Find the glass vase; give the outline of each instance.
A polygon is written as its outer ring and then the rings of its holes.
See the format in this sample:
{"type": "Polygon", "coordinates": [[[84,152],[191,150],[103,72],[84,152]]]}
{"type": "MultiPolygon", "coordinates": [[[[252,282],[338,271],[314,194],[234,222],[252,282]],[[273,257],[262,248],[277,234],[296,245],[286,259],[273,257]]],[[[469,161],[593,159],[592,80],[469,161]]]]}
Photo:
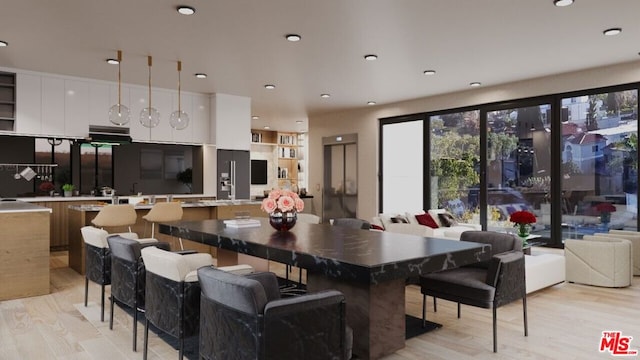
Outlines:
{"type": "Polygon", "coordinates": [[[283,231],[283,232],[287,231],[291,229],[295,226],[297,219],[297,212],[295,211],[281,212],[277,211],[270,214],[269,217],[269,221],[271,226],[278,231],[283,231]]]}

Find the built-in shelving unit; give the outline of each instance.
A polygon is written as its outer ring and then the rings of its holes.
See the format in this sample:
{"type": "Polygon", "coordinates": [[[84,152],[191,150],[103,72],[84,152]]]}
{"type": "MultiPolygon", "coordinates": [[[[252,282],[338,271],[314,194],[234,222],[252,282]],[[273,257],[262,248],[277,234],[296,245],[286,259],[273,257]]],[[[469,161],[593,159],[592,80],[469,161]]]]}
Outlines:
{"type": "Polygon", "coordinates": [[[14,73],[0,72],[0,130],[5,131],[14,131],[16,108],[16,77],[14,73]]]}
{"type": "Polygon", "coordinates": [[[275,187],[282,188],[298,189],[306,186],[303,169],[306,167],[304,163],[305,155],[304,143],[305,135],[292,132],[282,132],[267,130],[259,130],[253,129],[251,136],[252,152],[251,159],[266,159],[269,163],[269,177],[271,180],[264,189],[268,190],[275,187]]]}

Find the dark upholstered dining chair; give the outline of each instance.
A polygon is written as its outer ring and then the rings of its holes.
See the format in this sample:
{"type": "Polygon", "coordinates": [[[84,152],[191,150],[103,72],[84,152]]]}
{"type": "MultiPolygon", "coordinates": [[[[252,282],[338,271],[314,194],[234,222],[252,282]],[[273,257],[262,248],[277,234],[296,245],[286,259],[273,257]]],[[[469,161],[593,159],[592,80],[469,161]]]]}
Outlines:
{"type": "Polygon", "coordinates": [[[107,238],[111,255],[111,286],[110,309],[110,318],[109,327],[113,330],[114,303],[115,304],[133,309],[133,351],[136,351],[137,345],[137,328],[138,312],[144,312],[145,306],[145,281],[146,273],[143,261],[141,255],[141,249],[148,246],[154,246],[169,251],[170,249],[170,244],[163,242],[158,242],[140,243],[139,241],[128,239],[118,235],[112,235],[107,238]]]}
{"type": "Polygon", "coordinates": [[[281,298],[275,274],[268,272],[255,273],[244,276],[233,274],[209,267],[197,270],[202,290],[200,337],[200,357],[206,359],[229,360],[324,359],[350,359],[353,337],[352,332],[346,326],[344,295],[340,291],[330,290],[288,298],[281,298]]]}
{"type": "Polygon", "coordinates": [[[468,241],[492,245],[491,252],[492,258],[488,261],[429,274],[421,276],[420,283],[423,296],[423,307],[422,311],[423,325],[426,318],[426,295],[434,296],[434,312],[435,310],[435,298],[457,302],[459,319],[461,304],[484,308],[493,309],[493,351],[497,353],[497,308],[522,298],[523,304],[524,335],[528,336],[526,297],[525,267],[524,256],[522,249],[522,240],[512,235],[487,231],[468,231],[461,234],[461,241],[468,241]]]}
{"type": "MultiPolygon", "coordinates": [[[[178,355],[179,359],[183,358],[185,338],[198,335],[200,325],[200,286],[196,270],[202,267],[212,267],[214,261],[209,253],[180,254],[163,250],[156,247],[151,246],[140,249],[146,269],[145,314],[145,325],[143,359],[147,360],[149,327],[151,323],[156,328],[173,337],[178,339],[178,355]]],[[[252,272],[253,268],[248,265],[236,265],[220,268],[226,271],[233,271],[243,274],[252,272]]]]}

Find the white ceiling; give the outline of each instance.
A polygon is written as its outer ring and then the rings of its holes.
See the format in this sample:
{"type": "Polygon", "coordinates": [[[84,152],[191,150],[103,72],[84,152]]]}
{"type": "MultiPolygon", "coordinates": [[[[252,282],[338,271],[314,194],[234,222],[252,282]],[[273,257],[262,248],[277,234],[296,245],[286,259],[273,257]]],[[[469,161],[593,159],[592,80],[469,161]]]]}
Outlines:
{"type": "Polygon", "coordinates": [[[105,58],[116,57],[117,48],[123,50],[122,76],[125,83],[147,85],[147,55],[153,55],[153,86],[171,88],[177,87],[176,60],[183,61],[182,90],[209,93],[223,93],[252,97],[252,114],[260,116],[252,125],[257,128],[267,124],[279,129],[301,130],[295,121],[300,119],[306,124],[309,115],[362,107],[370,100],[382,104],[468,89],[470,82],[478,81],[487,86],[570,71],[638,60],[640,48],[640,0],[577,0],[571,7],[557,8],[551,0],[225,0],[2,0],[0,16],[0,39],[9,42],[9,47],[0,48],[0,66],[115,81],[117,67],[104,63],[105,58]],[[177,4],[196,7],[196,15],[182,16],[175,11],[177,4]],[[601,31],[612,27],[622,27],[623,33],[614,37],[604,37],[601,31]],[[284,40],[286,33],[300,33],[302,41],[295,43],[284,40]],[[192,77],[195,72],[205,72],[210,76],[203,81],[192,77]],[[368,53],[378,54],[379,60],[371,62],[362,59],[368,53]],[[425,69],[437,70],[434,76],[421,75],[425,69]],[[263,85],[276,84],[276,90],[265,90],[263,85]],[[320,93],[331,93],[330,99],[320,99],[320,93]]]}

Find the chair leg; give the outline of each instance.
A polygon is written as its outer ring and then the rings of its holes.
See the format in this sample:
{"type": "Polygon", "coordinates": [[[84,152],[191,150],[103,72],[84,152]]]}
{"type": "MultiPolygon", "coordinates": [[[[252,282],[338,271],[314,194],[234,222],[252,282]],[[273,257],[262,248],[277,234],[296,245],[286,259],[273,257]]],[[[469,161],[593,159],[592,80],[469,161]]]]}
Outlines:
{"type": "Polygon", "coordinates": [[[437,298],[435,297],[433,297],[433,303],[434,313],[437,312],[437,298]]]}
{"type": "Polygon", "coordinates": [[[101,287],[102,294],[101,295],[101,321],[104,322],[104,318],[105,298],[105,286],[104,283],[101,287]]]}
{"type": "Polygon", "coordinates": [[[85,293],[84,302],[84,306],[87,307],[88,301],[88,286],[89,280],[86,276],[85,279],[85,293]]]}
{"type": "Polygon", "coordinates": [[[111,296],[110,297],[110,312],[109,329],[112,330],[113,330],[113,326],[114,308],[114,299],[113,295],[111,296]]]}
{"type": "Polygon", "coordinates": [[[493,352],[496,353],[497,353],[497,309],[494,305],[493,310],[493,352]]]}
{"type": "Polygon", "coordinates": [[[133,351],[136,352],[137,350],[137,327],[138,315],[137,304],[134,304],[133,324],[133,351]]]}
{"type": "Polygon", "coordinates": [[[460,318],[461,316],[461,305],[458,301],[457,306],[457,317],[460,318]]]}
{"type": "Polygon", "coordinates": [[[143,360],[147,360],[148,346],[148,342],[149,324],[149,320],[147,319],[145,319],[144,335],[143,348],[143,360]]]}
{"type": "Polygon", "coordinates": [[[184,350],[184,336],[181,336],[179,340],[179,360],[183,360],[184,350]]]}
{"type": "Polygon", "coordinates": [[[181,237],[179,237],[179,242],[181,250],[181,251],[185,251],[184,250],[183,242],[181,237]]]}
{"type": "Polygon", "coordinates": [[[528,336],[528,328],[527,313],[527,309],[526,296],[527,295],[523,296],[523,309],[524,327],[524,335],[527,336],[528,336]]]}

